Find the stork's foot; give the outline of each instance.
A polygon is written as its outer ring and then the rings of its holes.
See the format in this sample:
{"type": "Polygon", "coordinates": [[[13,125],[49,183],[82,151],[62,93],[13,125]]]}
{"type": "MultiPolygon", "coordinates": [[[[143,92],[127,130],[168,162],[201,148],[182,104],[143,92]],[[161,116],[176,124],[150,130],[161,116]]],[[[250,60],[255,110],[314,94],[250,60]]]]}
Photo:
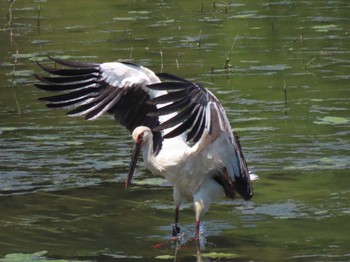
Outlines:
{"type": "Polygon", "coordinates": [[[173,224],[175,225],[172,225],[172,235],[173,237],[177,237],[180,233],[180,228],[177,224],[173,224]]]}

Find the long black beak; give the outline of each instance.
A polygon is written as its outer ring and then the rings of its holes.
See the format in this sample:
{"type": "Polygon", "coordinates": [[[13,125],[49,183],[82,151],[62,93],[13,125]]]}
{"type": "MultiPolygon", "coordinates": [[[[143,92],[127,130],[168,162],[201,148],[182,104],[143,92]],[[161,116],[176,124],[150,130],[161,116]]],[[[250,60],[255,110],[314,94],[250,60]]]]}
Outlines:
{"type": "Polygon", "coordinates": [[[131,160],[129,168],[129,171],[127,179],[125,183],[125,188],[126,190],[131,182],[134,172],[137,162],[141,149],[141,143],[135,143],[135,145],[131,156],[131,160]]]}

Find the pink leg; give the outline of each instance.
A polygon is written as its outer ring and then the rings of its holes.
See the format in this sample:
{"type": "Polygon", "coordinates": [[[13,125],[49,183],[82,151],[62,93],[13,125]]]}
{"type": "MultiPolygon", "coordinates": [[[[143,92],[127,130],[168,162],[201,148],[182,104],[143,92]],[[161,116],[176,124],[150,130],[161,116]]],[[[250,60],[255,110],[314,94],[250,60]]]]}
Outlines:
{"type": "Polygon", "coordinates": [[[195,235],[195,239],[198,239],[200,227],[200,220],[196,220],[196,224],[195,235]]]}

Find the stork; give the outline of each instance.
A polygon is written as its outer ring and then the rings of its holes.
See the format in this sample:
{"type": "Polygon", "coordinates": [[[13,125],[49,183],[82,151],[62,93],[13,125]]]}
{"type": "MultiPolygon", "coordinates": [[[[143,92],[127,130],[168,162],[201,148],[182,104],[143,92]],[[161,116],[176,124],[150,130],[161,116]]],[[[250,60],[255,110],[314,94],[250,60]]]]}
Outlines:
{"type": "Polygon", "coordinates": [[[155,175],[160,175],[166,178],[173,186],[173,196],[175,208],[175,219],[172,232],[173,236],[177,236],[180,231],[179,224],[179,208],[187,199],[192,199],[194,206],[196,223],[195,236],[198,237],[201,219],[213,201],[220,197],[225,196],[233,199],[237,191],[246,201],[252,197],[252,185],[247,166],[238,137],[232,130],[223,107],[216,97],[207,89],[200,84],[166,73],[156,73],[145,67],[127,62],[111,62],[99,63],[75,62],[58,59],[49,58],[61,67],[51,67],[38,63],[40,67],[51,75],[45,76],[34,74],[39,81],[35,86],[46,91],[52,91],[62,93],[57,95],[40,98],[50,108],[69,108],[68,116],[84,116],[89,120],[96,119],[106,113],[113,114],[115,119],[132,133],[132,138],[135,144],[131,159],[128,176],[125,185],[125,189],[130,185],[139,155],[141,150],[145,166],[155,175]]]}

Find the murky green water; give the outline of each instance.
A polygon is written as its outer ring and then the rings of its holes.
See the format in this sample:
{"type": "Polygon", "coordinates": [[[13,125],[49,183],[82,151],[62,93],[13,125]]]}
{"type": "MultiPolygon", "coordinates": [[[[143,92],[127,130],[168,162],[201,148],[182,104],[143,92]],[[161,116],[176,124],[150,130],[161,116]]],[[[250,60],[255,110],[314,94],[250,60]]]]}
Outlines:
{"type": "MultiPolygon", "coordinates": [[[[108,61],[128,59],[157,71],[165,71],[204,83],[221,99],[228,112],[232,125],[239,134],[251,171],[260,177],[254,184],[255,194],[251,202],[223,200],[211,208],[204,218],[207,236],[202,260],[275,261],[350,261],[350,145],[350,2],[344,1],[192,1],[15,1],[10,15],[8,1],[1,0],[0,63],[0,255],[5,262],[12,258],[31,259],[46,258],[86,260],[102,260],[135,259],[152,261],[159,257],[174,260],[176,249],[169,242],[173,212],[171,188],[139,166],[134,185],[128,190],[123,190],[131,147],[129,135],[108,116],[92,122],[66,117],[63,111],[48,110],[36,99],[47,94],[33,88],[33,73],[40,71],[34,62],[46,59],[47,55],[85,61],[108,61]],[[152,247],[159,242],[165,243],[159,250],[152,247]]],[[[177,261],[196,261],[196,247],[190,243],[177,250],[177,261]]],[[[189,232],[194,231],[192,206],[187,206],[181,213],[181,225],[189,232]]]]}

